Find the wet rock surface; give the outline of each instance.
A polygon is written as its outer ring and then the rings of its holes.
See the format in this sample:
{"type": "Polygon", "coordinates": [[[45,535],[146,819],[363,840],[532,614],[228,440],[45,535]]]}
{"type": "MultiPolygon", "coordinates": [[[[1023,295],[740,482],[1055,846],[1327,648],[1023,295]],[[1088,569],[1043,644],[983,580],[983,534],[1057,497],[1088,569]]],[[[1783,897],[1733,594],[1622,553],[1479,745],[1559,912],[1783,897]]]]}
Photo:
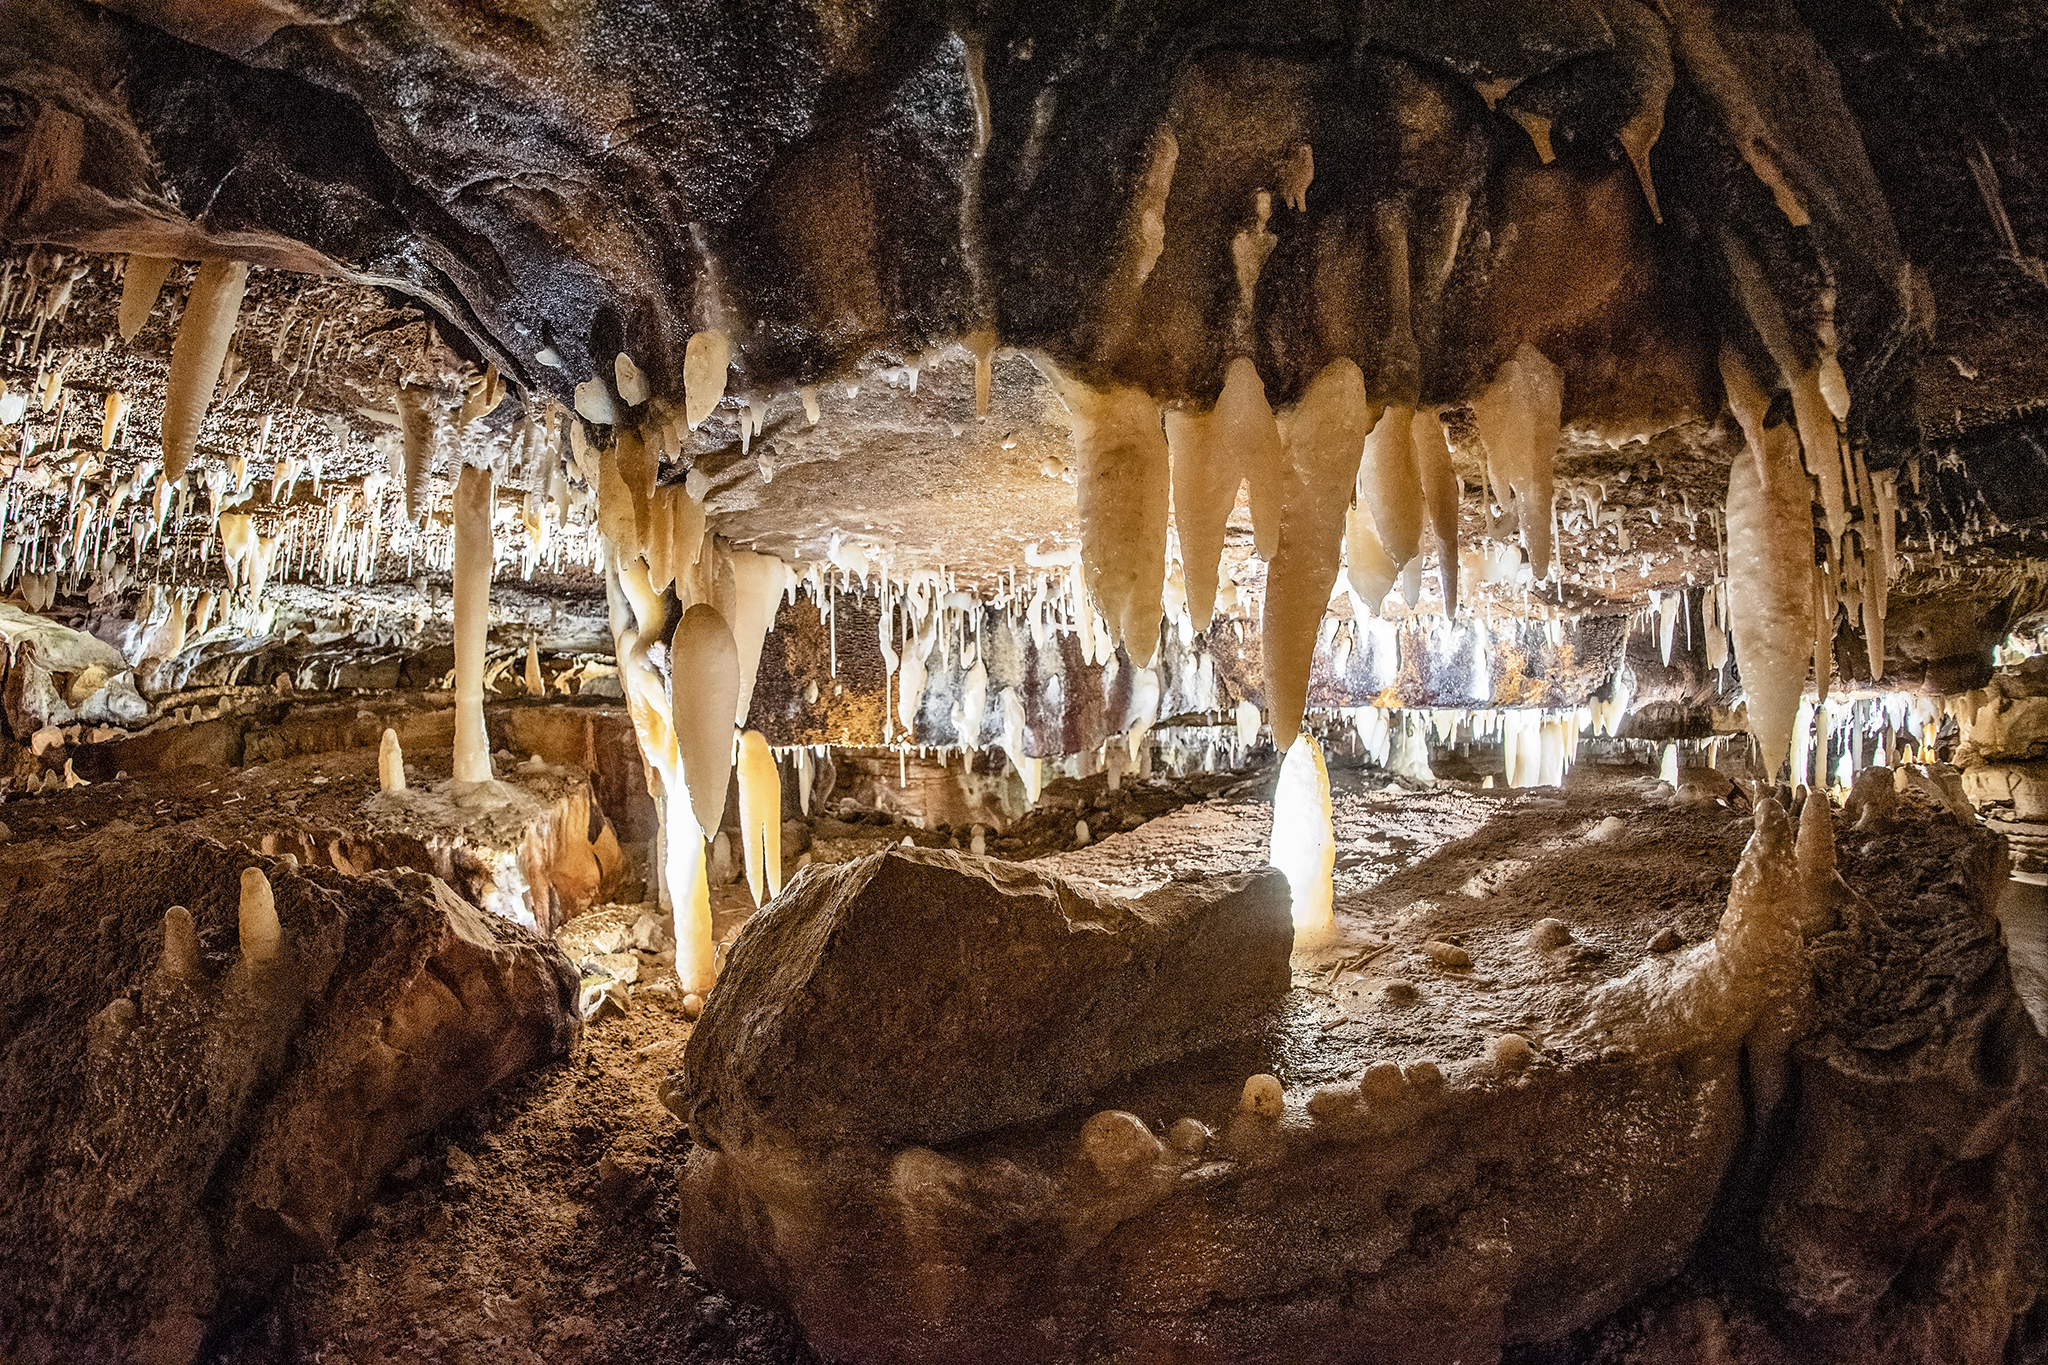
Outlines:
{"type": "Polygon", "coordinates": [[[468,905],[435,878],[413,872],[351,877],[231,849],[186,829],[129,830],[123,838],[46,839],[0,846],[0,897],[10,949],[0,983],[8,1103],[1,1112],[0,1348],[13,1360],[188,1360],[254,1313],[293,1264],[331,1254],[385,1176],[424,1134],[507,1079],[567,1056],[577,1037],[572,969],[553,947],[468,905]],[[281,937],[274,953],[252,940],[244,870],[266,873],[281,937]]]}

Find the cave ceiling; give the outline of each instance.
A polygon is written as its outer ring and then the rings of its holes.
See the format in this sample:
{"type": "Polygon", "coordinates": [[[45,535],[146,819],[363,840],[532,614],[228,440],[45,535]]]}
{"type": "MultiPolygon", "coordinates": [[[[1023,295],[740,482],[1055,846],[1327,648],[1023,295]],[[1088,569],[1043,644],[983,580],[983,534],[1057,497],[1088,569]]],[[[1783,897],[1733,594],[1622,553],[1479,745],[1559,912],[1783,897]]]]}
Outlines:
{"type": "MultiPolygon", "coordinates": [[[[1546,600],[1570,610],[1613,609],[1720,574],[1720,505],[1744,437],[1725,388],[1731,363],[1759,379],[1773,423],[1838,369],[1844,461],[1899,487],[1897,544],[1908,573],[1981,574],[2006,616],[2034,607],[2025,539],[2048,512],[2041,474],[2048,427],[2048,183],[2037,164],[2048,128],[2048,22],[2026,6],[1732,4],[1704,0],[1262,6],[453,4],[15,0],[0,17],[0,221],[34,301],[69,269],[76,300],[46,327],[15,315],[0,354],[17,389],[53,364],[46,340],[69,341],[66,384],[128,392],[137,406],[100,478],[149,458],[186,267],[133,344],[111,342],[119,256],[254,262],[231,375],[199,438],[201,461],[288,454],[342,486],[384,467],[407,385],[454,395],[494,370],[511,394],[472,434],[503,439],[549,408],[626,413],[615,377],[621,352],[645,375],[664,485],[697,470],[718,535],[801,563],[859,542],[898,567],[944,567],[983,585],[1038,565],[1081,536],[1073,412],[1091,395],[1140,395],[1153,411],[1207,413],[1236,359],[1249,359],[1283,423],[1334,363],[1354,363],[1372,406],[1440,412],[1459,480],[1458,539],[1515,536],[1515,509],[1491,495],[1477,417],[1504,366],[1532,347],[1559,375],[1558,572],[1546,600]],[[691,429],[682,424],[690,338],[717,332],[731,347],[721,403],[691,429]]],[[[1225,575],[1263,581],[1242,499],[1224,536],[1225,575]]],[[[540,586],[590,596],[599,580],[570,564],[540,586]]],[[[618,430],[591,419],[576,437],[610,460],[618,430]]],[[[419,565],[391,554],[372,577],[413,578],[419,565]]],[[[544,495],[552,471],[529,461],[526,488],[544,495]]],[[[33,411],[14,477],[32,465],[33,411]]]]}

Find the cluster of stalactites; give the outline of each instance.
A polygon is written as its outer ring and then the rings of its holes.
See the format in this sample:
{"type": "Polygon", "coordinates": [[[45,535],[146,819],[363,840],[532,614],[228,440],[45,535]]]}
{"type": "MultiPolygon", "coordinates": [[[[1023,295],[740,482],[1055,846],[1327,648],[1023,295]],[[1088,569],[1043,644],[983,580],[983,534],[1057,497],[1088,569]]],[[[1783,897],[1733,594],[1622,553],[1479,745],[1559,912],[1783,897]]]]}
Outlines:
{"type": "Polygon", "coordinates": [[[1836,355],[1832,321],[1825,318],[1806,361],[1792,339],[1788,322],[1751,260],[1731,244],[1727,252],[1749,316],[1778,370],[1777,384],[1767,384],[1734,347],[1723,347],[1721,369],[1728,405],[1744,435],[1745,449],[1732,465],[1727,503],[1727,585],[1717,603],[1731,636],[1748,703],[1749,722],[1767,772],[1775,776],[1791,755],[1802,693],[1830,691],[1837,618],[1844,613],[1864,637],[1872,679],[1885,676],[1884,622],[1889,586],[1896,575],[1897,471],[1872,471],[1845,433],[1851,395],[1836,355]],[[1790,395],[1792,421],[1769,424],[1773,387],[1790,395]],[[1818,502],[1824,534],[1816,557],[1814,504],[1818,502]]]}
{"type": "MultiPolygon", "coordinates": [[[[1375,398],[1357,364],[1338,358],[1316,375],[1293,406],[1276,415],[1251,359],[1241,356],[1229,364],[1221,392],[1211,407],[1166,409],[1137,387],[1095,388],[1046,365],[1072,420],[1083,561],[1088,593],[1112,635],[1141,666],[1153,659],[1161,624],[1185,610],[1195,632],[1207,630],[1218,602],[1225,526],[1242,489],[1249,495],[1256,552],[1269,563],[1261,624],[1275,729],[1290,737],[1299,728],[1318,633],[1341,570],[1357,614],[1373,615],[1396,588],[1410,607],[1419,604],[1425,555],[1433,551],[1446,614],[1459,611],[1459,486],[1440,410],[1375,398]]],[[[1488,529],[1499,543],[1519,541],[1538,580],[1551,574],[1554,534],[1553,465],[1560,438],[1562,383],[1557,366],[1526,344],[1509,359],[1473,405],[1489,486],[1505,514],[1488,529]]],[[[1513,577],[1488,563],[1481,574],[1488,581],[1513,577]]]]}

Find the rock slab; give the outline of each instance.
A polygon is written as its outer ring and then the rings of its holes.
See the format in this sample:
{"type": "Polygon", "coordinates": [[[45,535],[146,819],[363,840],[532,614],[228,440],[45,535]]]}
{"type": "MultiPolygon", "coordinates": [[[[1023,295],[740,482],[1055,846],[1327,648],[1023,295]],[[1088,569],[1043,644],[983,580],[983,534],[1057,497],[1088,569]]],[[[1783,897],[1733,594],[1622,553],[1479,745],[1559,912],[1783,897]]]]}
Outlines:
{"type": "Polygon", "coordinates": [[[1254,1027],[1289,990],[1292,929],[1286,880],[1272,869],[1199,883],[1173,883],[1136,900],[1104,896],[1025,866],[952,851],[896,847],[831,869],[809,868],[742,936],[664,1098],[704,1144],[746,1143],[761,1135],[815,1151],[846,1143],[938,1143],[1057,1113],[1146,1066],[1217,1045],[1254,1027]]]}

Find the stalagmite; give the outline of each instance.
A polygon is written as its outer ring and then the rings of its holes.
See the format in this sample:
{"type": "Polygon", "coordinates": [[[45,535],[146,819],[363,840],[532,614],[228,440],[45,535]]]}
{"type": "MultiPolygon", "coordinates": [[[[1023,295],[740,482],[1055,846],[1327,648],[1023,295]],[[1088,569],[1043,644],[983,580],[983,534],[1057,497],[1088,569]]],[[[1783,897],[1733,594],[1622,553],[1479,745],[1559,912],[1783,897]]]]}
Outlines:
{"type": "Polygon", "coordinates": [[[724,395],[730,356],[730,342],[723,332],[713,329],[698,332],[690,337],[686,347],[684,371],[686,425],[693,430],[716,408],[724,395]]]}
{"type": "Polygon", "coordinates": [[[1186,577],[1187,607],[1196,630],[1205,630],[1212,621],[1227,523],[1248,470],[1254,470],[1252,499],[1256,549],[1268,559],[1277,545],[1282,455],[1277,425],[1251,360],[1240,356],[1228,366],[1222,392],[1211,411],[1199,414],[1175,408],[1165,413],[1165,431],[1170,452],[1173,516],[1186,577]]]}
{"type": "Polygon", "coordinates": [[[281,952],[282,932],[275,906],[272,886],[260,868],[250,867],[241,872],[238,924],[238,935],[243,963],[252,968],[266,967],[275,961],[281,952]]]}
{"type": "Polygon", "coordinates": [[[132,343],[146,323],[171,272],[175,269],[177,262],[167,258],[131,255],[127,258],[122,280],[122,291],[119,304],[117,327],[123,343],[132,343]]]}
{"type": "Polygon", "coordinates": [[[493,781],[492,761],[484,714],[483,677],[487,653],[493,550],[493,479],[490,471],[465,464],[460,470],[453,500],[453,558],[452,573],[455,668],[455,706],[453,752],[453,781],[460,785],[493,781]]]}
{"type": "Polygon", "coordinates": [[[1748,721],[1767,780],[1774,780],[1788,757],[1794,723],[1813,653],[1813,548],[1810,495],[1805,478],[1799,474],[1793,428],[1783,424],[1763,430],[1761,459],[1733,461],[1726,506],[1728,582],[1732,602],[1739,606],[1733,621],[1733,647],[1747,699],[1748,721]],[[1758,467],[1770,470],[1769,486],[1759,486],[1758,467]]]}
{"type": "Polygon", "coordinates": [[[400,740],[394,729],[385,728],[380,744],[378,764],[380,787],[384,793],[403,793],[408,789],[400,740]]]}
{"type": "Polygon", "coordinates": [[[677,625],[671,644],[671,693],[674,729],[691,808],[699,829],[717,831],[723,815],[732,768],[734,714],[740,689],[740,666],[734,640],[723,616],[711,605],[699,603],[690,607],[677,625]]]}
{"type": "Polygon", "coordinates": [[[426,512],[429,498],[429,478],[434,458],[436,423],[430,404],[431,392],[422,386],[405,385],[400,387],[396,396],[403,440],[403,471],[406,514],[408,521],[417,524],[426,512]]]}
{"type": "Polygon", "coordinates": [[[1827,927],[1826,921],[1833,907],[1837,874],[1836,848],[1831,807],[1826,791],[1817,787],[1810,789],[1800,814],[1796,842],[1796,859],[1806,904],[1801,927],[1810,934],[1827,927]]]}
{"type": "Polygon", "coordinates": [[[756,905],[764,905],[782,889],[780,778],[768,741],[760,732],[749,730],[740,735],[737,767],[741,840],[749,888],[756,905]]]}
{"type": "Polygon", "coordinates": [[[1353,361],[1342,359],[1331,362],[1312,381],[1291,414],[1286,437],[1287,482],[1279,542],[1271,566],[1263,609],[1263,643],[1269,720],[1277,747],[1291,745],[1303,714],[1318,628],[1341,564],[1348,491],[1356,482],[1365,439],[1379,415],[1365,392],[1362,372],[1353,361]]]}
{"type": "Polygon", "coordinates": [[[1161,685],[1158,672],[1150,667],[1137,669],[1133,676],[1125,742],[1128,771],[1135,775],[1143,770],[1146,734],[1157,719],[1161,696],[1161,685]]]}
{"type": "Polygon", "coordinates": [[[1076,484],[1083,557],[1089,591],[1111,628],[1137,665],[1149,664],[1157,648],[1166,560],[1170,464],[1159,404],[1140,388],[1097,390],[1054,373],[1056,386],[1072,419],[1077,472],[1076,484]]]}
{"type": "Polygon", "coordinates": [[[1553,467],[1561,435],[1562,376],[1557,367],[1532,346],[1524,342],[1498,372],[1490,385],[1472,404],[1480,441],[1485,445],[1494,492],[1502,501],[1512,500],[1524,547],[1528,550],[1535,578],[1542,579],[1550,573],[1553,467]]]}
{"type": "Polygon", "coordinates": [[[247,281],[248,265],[242,262],[207,261],[199,269],[180,320],[167,375],[161,435],[165,480],[175,482],[181,477],[195,449],[202,424],[227,355],[247,281]]]}
{"type": "Polygon", "coordinates": [[[1273,800],[1269,863],[1283,872],[1289,882],[1297,942],[1328,933],[1333,926],[1333,876],[1335,853],[1332,806],[1327,769],[1319,744],[1308,734],[1297,734],[1285,754],[1273,800]]]}

